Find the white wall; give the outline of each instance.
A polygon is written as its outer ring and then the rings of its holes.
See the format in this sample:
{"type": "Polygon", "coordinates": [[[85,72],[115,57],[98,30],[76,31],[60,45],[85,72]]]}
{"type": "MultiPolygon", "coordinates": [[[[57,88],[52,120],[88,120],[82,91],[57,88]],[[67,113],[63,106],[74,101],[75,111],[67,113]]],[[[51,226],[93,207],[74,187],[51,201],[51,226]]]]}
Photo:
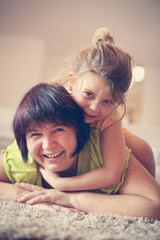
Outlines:
{"type": "Polygon", "coordinates": [[[160,1],[154,0],[119,0],[80,0],[82,1],[69,0],[65,1],[61,0],[6,0],[0,2],[0,134],[10,131],[11,120],[14,112],[22,96],[26,90],[38,82],[48,80],[58,72],[65,64],[64,60],[73,53],[77,52],[80,48],[86,47],[91,44],[94,31],[99,27],[105,26],[109,28],[115,40],[116,44],[128,52],[133,56],[135,64],[140,64],[144,66],[146,70],[145,80],[140,89],[138,85],[133,88],[129,100],[128,107],[136,109],[140,113],[140,120],[143,124],[160,125],[160,112],[158,105],[160,101],[159,96],[160,82],[159,84],[160,69],[159,65],[160,61],[160,47],[159,49],[160,37],[159,25],[160,19],[160,1]]]}
{"type": "Polygon", "coordinates": [[[160,69],[152,67],[152,69],[151,70],[149,66],[147,69],[147,76],[144,90],[143,95],[142,104],[141,123],[147,125],[155,125],[160,126],[160,69]]]}
{"type": "Polygon", "coordinates": [[[0,38],[0,81],[1,79],[0,88],[0,134],[7,134],[7,135],[11,133],[11,124],[15,110],[18,104],[25,92],[32,86],[42,80],[42,75],[44,55],[44,42],[38,39],[27,38],[11,35],[2,35],[1,33],[0,38]]]}

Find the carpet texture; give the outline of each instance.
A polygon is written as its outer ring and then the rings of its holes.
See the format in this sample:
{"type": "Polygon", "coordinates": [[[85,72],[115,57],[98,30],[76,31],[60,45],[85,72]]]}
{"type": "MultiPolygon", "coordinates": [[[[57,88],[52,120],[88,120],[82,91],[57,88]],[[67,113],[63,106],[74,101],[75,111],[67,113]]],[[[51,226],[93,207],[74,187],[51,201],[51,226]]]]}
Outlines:
{"type": "Polygon", "coordinates": [[[116,215],[102,215],[92,214],[80,215],[76,213],[60,212],[53,212],[24,204],[16,203],[12,201],[0,201],[0,240],[11,239],[25,239],[56,240],[116,240],[136,240],[140,239],[149,240],[160,240],[160,221],[140,218],[128,217],[123,217],[116,215]]]}

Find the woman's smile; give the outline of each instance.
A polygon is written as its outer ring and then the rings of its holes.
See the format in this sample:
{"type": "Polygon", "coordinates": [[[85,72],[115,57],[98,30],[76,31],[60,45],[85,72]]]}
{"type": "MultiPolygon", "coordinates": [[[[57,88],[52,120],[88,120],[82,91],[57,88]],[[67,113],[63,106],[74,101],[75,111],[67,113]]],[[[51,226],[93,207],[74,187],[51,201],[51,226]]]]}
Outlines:
{"type": "Polygon", "coordinates": [[[42,154],[44,157],[49,158],[56,158],[61,155],[64,151],[59,152],[54,154],[42,154]]]}
{"type": "Polygon", "coordinates": [[[53,154],[42,154],[43,158],[43,162],[47,162],[47,161],[51,163],[58,163],[61,159],[65,157],[64,155],[65,151],[63,151],[53,154]]]}

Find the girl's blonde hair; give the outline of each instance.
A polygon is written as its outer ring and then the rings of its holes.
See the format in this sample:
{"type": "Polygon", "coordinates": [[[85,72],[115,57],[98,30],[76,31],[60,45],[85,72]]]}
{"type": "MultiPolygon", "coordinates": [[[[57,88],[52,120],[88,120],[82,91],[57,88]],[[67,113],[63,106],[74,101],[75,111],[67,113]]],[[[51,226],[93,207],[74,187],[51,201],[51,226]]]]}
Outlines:
{"type": "Polygon", "coordinates": [[[125,95],[131,83],[132,75],[132,60],[131,56],[115,45],[114,40],[110,33],[110,31],[106,28],[100,28],[96,30],[93,39],[92,46],[85,49],[79,52],[73,61],[72,69],[69,70],[74,73],[75,80],[80,78],[78,77],[87,72],[92,72],[105,79],[110,83],[112,94],[113,99],[117,105],[120,105],[124,107],[124,113],[126,109],[125,99],[125,95]]]}

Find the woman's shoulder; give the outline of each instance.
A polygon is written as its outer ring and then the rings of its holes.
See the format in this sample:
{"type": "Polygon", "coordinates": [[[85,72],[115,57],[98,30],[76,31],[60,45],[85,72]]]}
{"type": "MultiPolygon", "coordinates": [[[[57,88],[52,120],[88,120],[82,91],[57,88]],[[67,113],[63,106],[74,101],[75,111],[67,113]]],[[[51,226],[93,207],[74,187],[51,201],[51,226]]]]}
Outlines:
{"type": "Polygon", "coordinates": [[[97,168],[102,167],[103,163],[103,161],[101,151],[101,146],[100,148],[101,142],[101,132],[97,129],[90,129],[90,133],[89,138],[87,142],[84,147],[79,154],[78,160],[78,164],[77,173],[79,175],[97,168]]]}
{"type": "Polygon", "coordinates": [[[37,178],[38,180],[39,173],[36,162],[34,160],[30,154],[28,154],[28,158],[27,163],[24,162],[22,158],[21,153],[18,146],[16,141],[15,141],[7,147],[7,149],[2,151],[3,153],[3,164],[7,175],[12,183],[19,182],[25,182],[34,184],[37,183],[37,178]]]}
{"type": "MultiPolygon", "coordinates": [[[[20,150],[19,149],[18,145],[15,139],[13,142],[13,143],[10,144],[6,149],[2,151],[4,155],[7,159],[16,159],[16,161],[20,163],[21,162],[25,164],[23,161],[20,150]]],[[[28,152],[28,157],[27,164],[31,164],[35,161],[34,160],[30,154],[28,152]]]]}

